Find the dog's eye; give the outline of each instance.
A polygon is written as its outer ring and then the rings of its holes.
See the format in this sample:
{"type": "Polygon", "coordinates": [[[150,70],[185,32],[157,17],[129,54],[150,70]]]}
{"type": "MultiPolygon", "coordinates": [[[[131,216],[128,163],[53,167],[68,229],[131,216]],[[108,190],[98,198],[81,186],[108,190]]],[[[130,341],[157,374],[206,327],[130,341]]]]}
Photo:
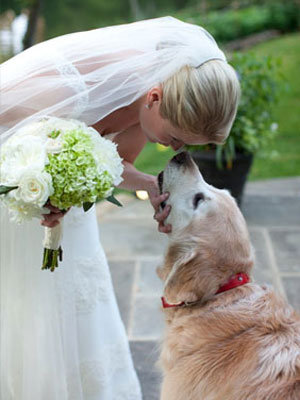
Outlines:
{"type": "Polygon", "coordinates": [[[193,204],[195,210],[198,206],[200,202],[204,201],[205,197],[203,193],[200,192],[196,194],[193,199],[193,204]]]}

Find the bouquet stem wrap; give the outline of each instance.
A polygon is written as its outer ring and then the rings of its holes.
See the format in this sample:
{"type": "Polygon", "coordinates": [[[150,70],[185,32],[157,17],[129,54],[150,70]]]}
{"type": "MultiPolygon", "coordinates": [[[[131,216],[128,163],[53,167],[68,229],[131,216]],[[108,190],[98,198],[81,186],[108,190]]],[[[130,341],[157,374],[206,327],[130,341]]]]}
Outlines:
{"type": "Polygon", "coordinates": [[[52,228],[46,227],[45,230],[45,234],[43,243],[44,251],[42,269],[49,269],[52,273],[58,266],[58,261],[62,261],[62,252],[61,243],[63,231],[63,220],[56,226],[52,228]]]}

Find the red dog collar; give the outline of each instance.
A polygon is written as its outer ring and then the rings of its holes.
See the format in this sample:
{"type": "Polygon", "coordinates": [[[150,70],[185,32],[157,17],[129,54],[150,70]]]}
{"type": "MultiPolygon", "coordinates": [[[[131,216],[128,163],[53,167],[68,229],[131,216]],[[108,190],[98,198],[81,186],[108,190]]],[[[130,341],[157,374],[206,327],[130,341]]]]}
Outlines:
{"type": "MultiPolygon", "coordinates": [[[[220,287],[216,293],[217,294],[221,293],[239,286],[246,284],[250,282],[250,280],[249,276],[245,273],[238,273],[231,277],[230,279],[226,284],[220,287]]],[[[199,302],[200,301],[190,302],[186,302],[172,303],[168,303],[165,298],[166,297],[161,297],[163,308],[178,307],[184,306],[188,306],[199,302]]]]}

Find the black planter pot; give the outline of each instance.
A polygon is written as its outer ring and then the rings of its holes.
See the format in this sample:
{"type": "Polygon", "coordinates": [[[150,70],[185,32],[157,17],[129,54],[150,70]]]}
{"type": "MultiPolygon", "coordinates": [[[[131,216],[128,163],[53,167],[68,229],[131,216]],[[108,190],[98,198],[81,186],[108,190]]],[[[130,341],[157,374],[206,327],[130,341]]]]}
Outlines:
{"type": "Polygon", "coordinates": [[[191,154],[206,182],[220,189],[227,189],[237,201],[238,205],[240,206],[242,202],[244,188],[253,160],[253,154],[247,154],[237,153],[231,169],[227,169],[225,159],[223,161],[223,169],[217,168],[215,152],[191,152],[191,154]]]}

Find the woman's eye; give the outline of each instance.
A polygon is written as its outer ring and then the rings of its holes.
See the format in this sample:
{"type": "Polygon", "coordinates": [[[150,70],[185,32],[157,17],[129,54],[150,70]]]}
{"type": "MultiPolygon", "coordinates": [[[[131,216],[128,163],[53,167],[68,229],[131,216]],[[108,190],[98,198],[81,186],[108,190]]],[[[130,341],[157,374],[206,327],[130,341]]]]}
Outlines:
{"type": "Polygon", "coordinates": [[[204,201],[205,199],[205,197],[203,193],[202,192],[198,192],[200,193],[195,194],[193,200],[193,205],[194,209],[196,209],[200,203],[204,201]]]}

